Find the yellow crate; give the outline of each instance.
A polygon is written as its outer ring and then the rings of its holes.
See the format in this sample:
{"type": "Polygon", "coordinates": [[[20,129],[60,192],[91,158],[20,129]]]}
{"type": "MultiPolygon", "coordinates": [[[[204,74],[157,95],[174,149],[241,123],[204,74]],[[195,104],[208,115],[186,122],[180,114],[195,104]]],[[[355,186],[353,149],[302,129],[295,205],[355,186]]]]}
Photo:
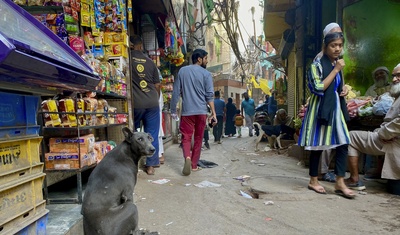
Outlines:
{"type": "Polygon", "coordinates": [[[9,171],[5,173],[0,173],[0,185],[3,185],[9,182],[13,181],[27,177],[43,172],[43,169],[44,163],[35,163],[37,164],[33,164],[33,166],[21,167],[23,168],[16,169],[12,171],[9,171]]]}
{"type": "Polygon", "coordinates": [[[45,175],[44,173],[39,173],[28,177],[10,182],[0,186],[0,223],[6,223],[20,216],[25,214],[29,211],[36,210],[37,205],[41,205],[44,201],[43,198],[42,187],[45,175]]]}
{"type": "Polygon", "coordinates": [[[30,138],[22,138],[0,141],[0,174],[3,174],[27,167],[30,167],[39,163],[40,163],[40,158],[39,147],[43,137],[32,137],[30,138]]]}
{"type": "Polygon", "coordinates": [[[44,200],[43,202],[39,204],[33,209],[24,212],[19,215],[13,219],[4,223],[0,225],[0,235],[12,234],[37,235],[45,235],[45,228],[42,227],[47,225],[47,216],[49,211],[45,208],[46,204],[44,200]],[[32,229],[33,226],[37,229],[32,229]]]}

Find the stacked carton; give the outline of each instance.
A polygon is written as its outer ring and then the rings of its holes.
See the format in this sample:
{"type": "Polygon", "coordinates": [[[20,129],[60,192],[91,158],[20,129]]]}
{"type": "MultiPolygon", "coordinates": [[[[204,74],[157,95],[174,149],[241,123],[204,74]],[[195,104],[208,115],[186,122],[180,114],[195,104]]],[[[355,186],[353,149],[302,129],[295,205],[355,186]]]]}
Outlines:
{"type": "Polygon", "coordinates": [[[95,142],[95,138],[93,134],[83,136],[66,138],[62,137],[50,138],[49,143],[50,152],[45,154],[45,162],[46,170],[61,170],[78,169],[82,168],[86,166],[90,166],[97,163],[97,158],[95,154],[94,148],[95,142]]]}

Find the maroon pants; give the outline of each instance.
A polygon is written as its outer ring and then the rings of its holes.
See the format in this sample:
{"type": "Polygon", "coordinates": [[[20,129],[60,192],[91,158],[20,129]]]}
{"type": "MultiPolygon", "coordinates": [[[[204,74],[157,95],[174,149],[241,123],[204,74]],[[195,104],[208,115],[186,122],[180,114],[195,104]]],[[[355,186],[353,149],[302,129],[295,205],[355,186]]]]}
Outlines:
{"type": "Polygon", "coordinates": [[[181,116],[180,131],[182,135],[182,141],[181,139],[182,144],[183,156],[185,158],[190,156],[192,164],[192,169],[197,168],[197,164],[200,158],[201,149],[203,136],[207,118],[206,115],[194,115],[190,116],[181,116]],[[194,144],[191,153],[191,141],[194,133],[194,144]]]}

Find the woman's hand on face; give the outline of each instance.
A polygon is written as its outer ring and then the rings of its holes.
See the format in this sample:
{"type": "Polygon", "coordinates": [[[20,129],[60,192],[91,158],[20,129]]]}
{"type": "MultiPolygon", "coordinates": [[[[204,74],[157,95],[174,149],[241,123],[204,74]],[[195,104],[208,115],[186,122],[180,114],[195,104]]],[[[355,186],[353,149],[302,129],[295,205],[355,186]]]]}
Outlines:
{"type": "Polygon", "coordinates": [[[339,59],[336,61],[335,68],[336,69],[338,70],[338,72],[342,70],[345,66],[345,64],[344,59],[339,59]]]}

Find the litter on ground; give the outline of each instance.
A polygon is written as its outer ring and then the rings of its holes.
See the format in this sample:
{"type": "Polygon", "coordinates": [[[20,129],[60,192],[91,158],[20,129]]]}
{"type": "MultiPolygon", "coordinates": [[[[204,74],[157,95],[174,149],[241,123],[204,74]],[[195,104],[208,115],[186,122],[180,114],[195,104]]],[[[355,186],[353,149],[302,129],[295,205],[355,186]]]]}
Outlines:
{"type": "Polygon", "coordinates": [[[193,185],[200,188],[213,187],[219,187],[222,185],[220,184],[215,183],[208,181],[203,181],[197,184],[195,184],[193,185]]]}
{"type": "Polygon", "coordinates": [[[264,204],[267,205],[274,205],[274,202],[272,201],[265,201],[264,204]]]}
{"type": "Polygon", "coordinates": [[[241,175],[243,176],[239,176],[232,178],[234,179],[243,181],[250,178],[250,176],[246,175],[241,175]]]}
{"type": "Polygon", "coordinates": [[[160,180],[151,181],[152,183],[157,184],[164,184],[169,182],[171,180],[167,179],[158,179],[160,180]]]}
{"type": "Polygon", "coordinates": [[[252,199],[253,197],[246,193],[240,190],[241,195],[246,198],[252,199]]]}

